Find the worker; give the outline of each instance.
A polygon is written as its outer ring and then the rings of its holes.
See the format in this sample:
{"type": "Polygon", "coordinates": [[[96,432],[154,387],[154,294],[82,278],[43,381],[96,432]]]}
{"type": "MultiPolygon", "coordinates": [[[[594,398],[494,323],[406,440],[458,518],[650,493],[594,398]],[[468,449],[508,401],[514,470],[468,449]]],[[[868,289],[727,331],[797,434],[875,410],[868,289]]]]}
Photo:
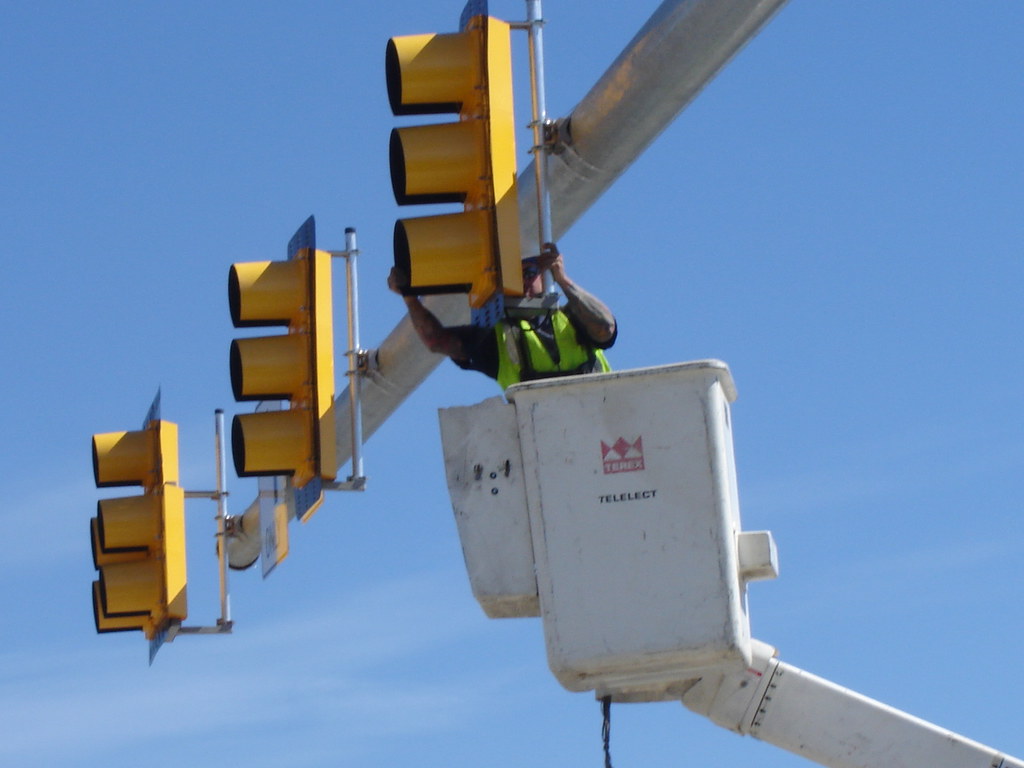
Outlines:
{"type": "MultiPolygon", "coordinates": [[[[404,300],[414,329],[430,351],[447,355],[462,369],[479,371],[496,380],[503,390],[515,382],[585,373],[602,372],[611,370],[603,351],[614,344],[617,334],[616,320],[605,304],[571,280],[566,273],[563,256],[554,243],[544,245],[541,255],[522,260],[524,296],[533,298],[543,295],[543,271],[548,270],[566,298],[567,304],[527,319],[502,319],[492,329],[469,326],[444,327],[416,296],[405,296],[404,300]]],[[[388,288],[398,293],[409,280],[394,267],[388,277],[388,288]]]]}

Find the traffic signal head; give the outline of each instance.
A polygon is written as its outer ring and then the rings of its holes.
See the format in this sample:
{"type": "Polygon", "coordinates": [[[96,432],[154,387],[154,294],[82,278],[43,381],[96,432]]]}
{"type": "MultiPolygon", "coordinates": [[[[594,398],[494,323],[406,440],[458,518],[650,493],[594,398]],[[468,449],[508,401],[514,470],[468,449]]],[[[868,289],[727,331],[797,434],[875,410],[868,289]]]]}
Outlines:
{"type": "Polygon", "coordinates": [[[106,433],[93,435],[92,452],[94,476],[97,488],[139,485],[149,491],[165,483],[179,484],[178,447],[178,426],[170,422],[154,421],[144,430],[106,433]]]}
{"type": "MultiPolygon", "coordinates": [[[[233,264],[229,276],[229,306],[235,327],[287,326],[287,334],[234,340],[229,351],[232,388],[237,400],[288,400],[288,409],[235,416],[232,427],[232,448],[238,476],[281,475],[292,476],[295,487],[302,487],[315,477],[333,480],[337,470],[333,405],[334,393],[333,326],[330,253],[301,247],[288,260],[233,264]]],[[[312,218],[304,226],[312,227],[312,218]]]]}
{"type": "Polygon", "coordinates": [[[99,572],[99,579],[93,583],[94,620],[98,632],[141,630],[151,639],[172,620],[182,620],[187,616],[184,505],[184,492],[178,485],[178,432],[175,424],[154,419],[144,430],[96,434],[92,442],[94,477],[98,487],[141,485],[144,494],[100,501],[90,525],[94,566],[99,572]]]}
{"type": "Polygon", "coordinates": [[[461,33],[400,36],[388,41],[385,66],[389,100],[395,116],[458,113],[459,121],[395,128],[391,134],[389,154],[393,189],[397,204],[462,203],[463,212],[397,220],[394,231],[394,262],[399,271],[408,277],[405,295],[465,292],[474,308],[484,306],[496,293],[521,296],[520,256],[511,63],[510,29],[507,23],[482,15],[472,17],[461,33]]]}

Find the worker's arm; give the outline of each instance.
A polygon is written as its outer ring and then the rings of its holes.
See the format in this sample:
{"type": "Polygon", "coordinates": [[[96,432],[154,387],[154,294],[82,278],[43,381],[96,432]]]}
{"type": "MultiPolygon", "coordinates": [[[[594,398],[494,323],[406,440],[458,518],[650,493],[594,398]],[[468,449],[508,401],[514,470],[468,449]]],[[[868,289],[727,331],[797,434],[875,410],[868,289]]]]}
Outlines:
{"type": "Polygon", "coordinates": [[[616,332],[616,321],[610,309],[599,299],[581,287],[569,278],[565,271],[564,258],[554,243],[547,243],[538,260],[540,268],[550,270],[553,279],[561,289],[567,300],[570,309],[583,326],[592,340],[600,344],[612,340],[616,332]]]}
{"type": "MultiPolygon", "coordinates": [[[[414,329],[425,346],[432,352],[446,355],[456,360],[465,360],[468,356],[461,337],[443,326],[437,318],[414,296],[402,296],[414,329]]],[[[401,294],[401,274],[393,267],[388,277],[388,288],[397,293],[401,294]]]]}

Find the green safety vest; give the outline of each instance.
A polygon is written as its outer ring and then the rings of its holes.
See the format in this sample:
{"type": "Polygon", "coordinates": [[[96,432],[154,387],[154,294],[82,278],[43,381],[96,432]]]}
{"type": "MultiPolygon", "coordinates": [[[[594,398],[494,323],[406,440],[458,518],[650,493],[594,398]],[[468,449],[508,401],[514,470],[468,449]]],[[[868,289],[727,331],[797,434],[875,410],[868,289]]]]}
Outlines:
{"type": "Polygon", "coordinates": [[[498,348],[499,363],[497,381],[503,390],[512,384],[519,382],[572,374],[611,371],[610,366],[602,350],[582,345],[577,338],[575,330],[568,316],[562,310],[555,310],[552,314],[552,327],[559,355],[559,363],[555,363],[541,339],[527,320],[506,320],[496,324],[495,329],[498,348]]]}

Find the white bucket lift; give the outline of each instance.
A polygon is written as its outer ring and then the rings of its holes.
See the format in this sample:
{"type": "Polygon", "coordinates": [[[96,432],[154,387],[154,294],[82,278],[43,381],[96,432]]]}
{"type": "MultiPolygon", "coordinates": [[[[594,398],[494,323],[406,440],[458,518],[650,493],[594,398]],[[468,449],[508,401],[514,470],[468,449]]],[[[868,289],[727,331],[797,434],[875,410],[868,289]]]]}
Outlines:
{"type": "Polygon", "coordinates": [[[729,404],[737,396],[727,367],[719,361],[703,361],[593,376],[579,376],[515,385],[508,390],[508,405],[496,397],[473,407],[442,410],[441,423],[449,485],[473,592],[490,617],[543,615],[549,662],[561,684],[573,691],[596,689],[619,699],[652,700],[681,697],[673,688],[710,670],[744,670],[751,662],[751,638],[746,606],[746,582],[777,575],[775,547],[768,532],[743,533],[740,526],[729,404]]]}
{"type": "Polygon", "coordinates": [[[728,730],[750,735],[832,768],[1024,768],[1021,761],[777,660],[774,648],[750,636],[746,583],[778,575],[776,548],[769,533],[741,531],[729,408],[736,395],[727,365],[711,360],[604,374],[568,377],[515,385],[501,398],[439,412],[447,478],[473,594],[490,618],[542,616],[550,667],[563,687],[621,701],[677,700],[728,730]]]}

